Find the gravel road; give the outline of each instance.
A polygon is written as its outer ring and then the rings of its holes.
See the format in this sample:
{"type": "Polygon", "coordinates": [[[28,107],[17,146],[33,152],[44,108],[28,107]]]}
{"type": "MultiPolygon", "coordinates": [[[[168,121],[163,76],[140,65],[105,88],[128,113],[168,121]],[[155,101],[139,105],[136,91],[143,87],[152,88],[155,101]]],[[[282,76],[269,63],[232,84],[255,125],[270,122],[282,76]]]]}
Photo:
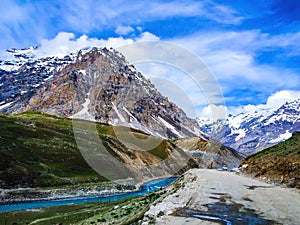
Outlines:
{"type": "Polygon", "coordinates": [[[149,210],[145,215],[143,225],[149,224],[151,220],[157,224],[170,224],[174,225],[189,224],[251,224],[282,224],[290,224],[292,225],[299,224],[300,218],[300,195],[299,190],[283,188],[270,185],[249,177],[242,176],[232,172],[202,169],[192,169],[185,173],[180,183],[180,188],[175,192],[167,196],[161,202],[151,206],[149,210]]]}

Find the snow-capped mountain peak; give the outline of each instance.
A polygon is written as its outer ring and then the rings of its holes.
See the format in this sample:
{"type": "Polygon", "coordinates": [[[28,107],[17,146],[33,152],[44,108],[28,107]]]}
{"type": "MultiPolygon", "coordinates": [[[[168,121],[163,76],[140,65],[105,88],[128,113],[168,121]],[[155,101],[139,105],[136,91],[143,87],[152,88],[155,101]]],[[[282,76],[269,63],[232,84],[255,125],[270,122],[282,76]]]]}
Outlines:
{"type": "Polygon", "coordinates": [[[0,62],[0,112],[15,113],[31,110],[39,111],[63,117],[81,118],[116,125],[120,125],[135,128],[156,136],[167,138],[201,136],[197,122],[187,117],[184,111],[171,102],[158,91],[134,66],[129,64],[123,55],[112,49],[92,47],[75,52],[61,57],[51,56],[41,58],[33,57],[38,49],[32,48],[19,50],[11,49],[7,52],[13,55],[13,60],[4,60],[0,62]]]}
{"type": "Polygon", "coordinates": [[[214,122],[209,122],[205,124],[202,120],[198,120],[201,131],[205,133],[209,136],[234,149],[246,155],[251,154],[290,138],[293,132],[300,130],[300,99],[286,103],[276,110],[264,110],[252,113],[242,113],[235,116],[230,116],[224,119],[214,122]]]}

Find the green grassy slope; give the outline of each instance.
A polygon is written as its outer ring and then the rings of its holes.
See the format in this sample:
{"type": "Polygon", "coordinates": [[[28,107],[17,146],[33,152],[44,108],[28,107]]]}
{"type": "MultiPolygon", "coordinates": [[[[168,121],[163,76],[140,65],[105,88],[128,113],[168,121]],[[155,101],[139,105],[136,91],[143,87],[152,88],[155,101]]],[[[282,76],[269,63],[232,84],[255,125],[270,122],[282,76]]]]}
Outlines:
{"type": "Polygon", "coordinates": [[[247,165],[243,172],[253,175],[256,177],[265,178],[269,180],[278,183],[286,184],[289,187],[295,187],[300,188],[300,133],[296,131],[291,138],[287,140],[272,147],[266,149],[246,158],[240,165],[247,165]]]}
{"type": "MultiPolygon", "coordinates": [[[[105,179],[97,174],[86,162],[78,149],[73,132],[72,120],[31,111],[14,115],[0,115],[0,188],[23,187],[44,187],[74,184],[99,181],[104,181],[105,179]]],[[[140,131],[129,128],[121,127],[113,127],[106,124],[102,124],[98,123],[96,126],[98,134],[104,145],[112,155],[116,156],[121,161],[127,163],[141,162],[146,165],[158,161],[167,157],[169,153],[171,144],[148,135],[140,131]],[[156,141],[160,141],[158,145],[146,152],[142,151],[141,143],[144,145],[156,141]],[[133,136],[139,139],[145,139],[146,142],[135,142],[133,136]],[[124,138],[124,143],[120,142],[118,138],[124,138]],[[132,140],[133,143],[127,143],[125,139],[132,140]]],[[[86,143],[91,143],[87,139],[86,143]]]]}
{"type": "Polygon", "coordinates": [[[78,182],[99,181],[104,180],[99,175],[90,168],[81,155],[78,149],[73,135],[72,124],[70,120],[33,112],[28,112],[17,115],[0,115],[0,156],[1,160],[0,167],[0,174],[1,186],[7,187],[18,186],[29,186],[33,187],[40,186],[53,186],[78,182]]]}

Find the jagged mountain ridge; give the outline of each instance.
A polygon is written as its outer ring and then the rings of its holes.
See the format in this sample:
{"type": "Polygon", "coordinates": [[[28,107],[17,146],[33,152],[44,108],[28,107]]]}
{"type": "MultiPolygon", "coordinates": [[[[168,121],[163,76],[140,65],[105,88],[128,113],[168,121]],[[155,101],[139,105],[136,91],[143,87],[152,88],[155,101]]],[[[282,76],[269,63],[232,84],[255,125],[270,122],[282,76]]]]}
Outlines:
{"type": "Polygon", "coordinates": [[[74,61],[74,54],[69,55],[61,58],[52,56],[39,59],[35,57],[33,53],[36,47],[32,47],[19,50],[15,49],[11,49],[7,50],[6,55],[8,55],[5,60],[0,59],[0,109],[2,109],[8,106],[13,102],[21,98],[22,99],[32,95],[35,91],[49,79],[59,72],[63,67],[69,64],[74,61]]]}
{"type": "Polygon", "coordinates": [[[282,105],[279,109],[274,111],[268,110],[252,113],[244,113],[211,123],[205,124],[204,121],[199,121],[201,131],[213,138],[219,141],[226,146],[228,146],[246,155],[250,155],[281,142],[291,137],[293,132],[300,131],[300,99],[282,105]]]}
{"type": "Polygon", "coordinates": [[[82,118],[115,125],[121,125],[129,127],[133,127],[156,136],[173,138],[197,136],[201,135],[196,121],[187,117],[183,111],[158,92],[154,86],[139,72],[125,60],[124,56],[112,49],[102,48],[94,48],[81,50],[61,58],[56,57],[34,58],[34,47],[22,51],[13,49],[9,51],[14,55],[14,60],[0,62],[0,103],[0,112],[9,113],[18,113],[28,110],[39,111],[63,117],[82,118]]]}

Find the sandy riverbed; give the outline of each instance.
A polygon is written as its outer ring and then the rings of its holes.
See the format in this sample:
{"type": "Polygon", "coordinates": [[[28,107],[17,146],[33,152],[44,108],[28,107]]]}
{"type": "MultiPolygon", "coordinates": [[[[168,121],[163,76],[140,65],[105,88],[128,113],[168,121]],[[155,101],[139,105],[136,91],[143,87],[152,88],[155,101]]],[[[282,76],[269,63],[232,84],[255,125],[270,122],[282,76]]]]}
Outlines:
{"type": "Polygon", "coordinates": [[[181,186],[176,192],[165,197],[161,202],[151,206],[148,212],[146,212],[143,225],[148,224],[150,220],[155,220],[155,224],[170,224],[174,225],[189,224],[219,224],[215,222],[204,221],[196,218],[187,218],[178,216],[180,211],[188,209],[204,212],[208,210],[207,205],[220,204],[230,205],[236,208],[240,211],[252,213],[263,219],[281,224],[297,224],[300,220],[300,195],[299,190],[295,190],[273,186],[262,182],[252,178],[242,176],[231,172],[199,169],[194,169],[188,171],[180,182],[181,186]]]}

